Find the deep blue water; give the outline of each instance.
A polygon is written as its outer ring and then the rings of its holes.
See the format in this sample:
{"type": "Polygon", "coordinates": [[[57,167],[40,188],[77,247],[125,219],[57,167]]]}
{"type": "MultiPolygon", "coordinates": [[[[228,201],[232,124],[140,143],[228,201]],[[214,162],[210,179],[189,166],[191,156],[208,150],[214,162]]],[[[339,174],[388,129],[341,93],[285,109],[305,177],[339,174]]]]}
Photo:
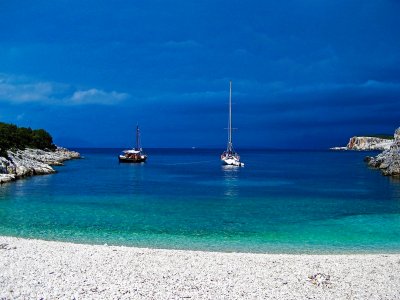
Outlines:
{"type": "Polygon", "coordinates": [[[400,252],[400,182],[381,175],[379,171],[368,169],[362,158],[372,153],[358,152],[240,150],[240,154],[245,164],[245,168],[228,168],[221,166],[219,160],[220,150],[160,150],[148,150],[149,158],[146,164],[119,164],[117,158],[120,149],[78,149],[85,159],[69,161],[62,167],[57,167],[58,173],[53,175],[31,177],[0,187],[0,235],[6,235],[90,243],[102,243],[167,248],[230,251],[295,253],[370,252],[400,252]]]}

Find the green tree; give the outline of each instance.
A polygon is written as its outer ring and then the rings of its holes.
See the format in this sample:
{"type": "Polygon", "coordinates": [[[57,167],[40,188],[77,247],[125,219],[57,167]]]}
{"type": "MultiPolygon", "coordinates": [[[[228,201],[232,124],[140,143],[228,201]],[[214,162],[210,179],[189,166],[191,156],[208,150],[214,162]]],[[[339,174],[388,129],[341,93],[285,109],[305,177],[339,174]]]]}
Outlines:
{"type": "Polygon", "coordinates": [[[33,130],[32,133],[32,144],[33,148],[54,150],[55,148],[55,144],[54,146],[53,141],[51,136],[48,132],[43,129],[39,129],[37,130],[33,130]]]}
{"type": "Polygon", "coordinates": [[[27,147],[33,147],[32,140],[32,129],[30,128],[19,127],[17,130],[17,148],[22,149],[26,148],[27,147]]]}
{"type": "Polygon", "coordinates": [[[13,124],[9,124],[0,122],[0,156],[7,156],[7,150],[15,148],[18,149],[24,149],[28,147],[36,148],[44,150],[55,150],[56,146],[54,144],[51,136],[48,132],[43,129],[33,130],[31,128],[19,127],[13,124]]]}

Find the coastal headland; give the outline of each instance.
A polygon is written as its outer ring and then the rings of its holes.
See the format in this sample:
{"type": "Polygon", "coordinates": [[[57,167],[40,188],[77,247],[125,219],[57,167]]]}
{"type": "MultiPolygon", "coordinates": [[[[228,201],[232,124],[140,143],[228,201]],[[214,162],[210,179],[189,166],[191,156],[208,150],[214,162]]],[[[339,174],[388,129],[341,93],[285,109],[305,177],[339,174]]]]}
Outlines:
{"type": "Polygon", "coordinates": [[[16,238],[0,236],[0,299],[398,299],[400,292],[400,254],[309,255],[228,253],[153,249],[99,245],[88,245],[16,238]]]}
{"type": "Polygon", "coordinates": [[[375,157],[371,157],[367,156],[365,160],[369,166],[373,168],[380,169],[383,175],[396,177],[400,177],[400,127],[395,132],[394,136],[394,140],[390,148],[384,151],[375,157]]]}
{"type": "Polygon", "coordinates": [[[348,144],[344,147],[334,147],[329,149],[334,150],[347,150],[370,151],[379,150],[384,151],[378,155],[374,157],[369,156],[365,157],[364,161],[371,167],[376,169],[380,169],[385,176],[400,177],[400,127],[395,130],[393,138],[369,137],[357,137],[357,136],[350,138],[348,144]]]}
{"type": "Polygon", "coordinates": [[[28,148],[23,150],[18,149],[14,150],[7,150],[7,157],[0,157],[0,184],[7,182],[13,181],[17,179],[29,176],[51,174],[56,172],[52,166],[58,166],[63,165],[63,162],[67,160],[80,158],[80,153],[66,149],[58,146],[55,150],[50,150],[32,149],[28,148]]]}
{"type": "Polygon", "coordinates": [[[346,146],[342,147],[334,147],[330,149],[333,150],[353,150],[362,151],[389,150],[392,145],[394,141],[392,137],[390,138],[386,137],[384,138],[380,137],[360,136],[354,136],[349,139],[349,140],[346,146]]]}
{"type": "Polygon", "coordinates": [[[52,136],[44,129],[33,129],[0,122],[0,184],[28,176],[49,174],[57,172],[50,166],[55,165],[62,165],[65,160],[80,158],[80,153],[60,147],[57,147],[53,142],[52,136]]]}

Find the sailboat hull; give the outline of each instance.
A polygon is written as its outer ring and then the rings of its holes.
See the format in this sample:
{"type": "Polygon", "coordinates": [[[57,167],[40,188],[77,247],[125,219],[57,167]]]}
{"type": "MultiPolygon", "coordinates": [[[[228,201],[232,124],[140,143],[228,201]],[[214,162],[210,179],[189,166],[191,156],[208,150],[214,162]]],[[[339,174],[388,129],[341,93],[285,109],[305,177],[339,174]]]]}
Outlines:
{"type": "Polygon", "coordinates": [[[143,156],[135,158],[126,157],[122,155],[120,155],[119,158],[119,162],[122,163],[141,163],[146,161],[147,160],[147,156],[143,156]]]}
{"type": "Polygon", "coordinates": [[[244,163],[240,162],[240,161],[234,158],[225,158],[221,159],[221,161],[222,165],[226,165],[242,167],[244,166],[244,163]]]}

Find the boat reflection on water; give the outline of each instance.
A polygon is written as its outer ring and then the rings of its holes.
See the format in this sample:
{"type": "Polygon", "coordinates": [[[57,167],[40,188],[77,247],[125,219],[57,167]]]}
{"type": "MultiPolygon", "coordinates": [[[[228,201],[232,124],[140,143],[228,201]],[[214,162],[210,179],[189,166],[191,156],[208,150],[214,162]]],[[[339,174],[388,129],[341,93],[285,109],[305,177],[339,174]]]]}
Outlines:
{"type": "Polygon", "coordinates": [[[236,168],[238,167],[234,165],[222,165],[221,167],[223,172],[224,186],[225,188],[224,195],[228,197],[237,197],[239,193],[239,176],[240,168],[236,168]]]}

